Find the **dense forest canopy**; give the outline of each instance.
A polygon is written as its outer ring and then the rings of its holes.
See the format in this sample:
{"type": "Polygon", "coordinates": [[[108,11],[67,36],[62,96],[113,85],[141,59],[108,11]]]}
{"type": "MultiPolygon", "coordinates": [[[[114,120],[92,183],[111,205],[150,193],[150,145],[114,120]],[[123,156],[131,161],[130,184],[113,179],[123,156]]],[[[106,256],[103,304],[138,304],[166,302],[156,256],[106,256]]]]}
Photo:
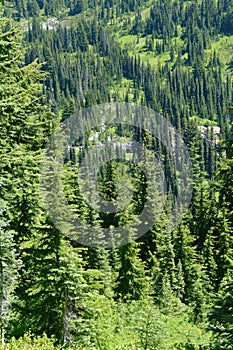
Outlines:
{"type": "Polygon", "coordinates": [[[110,349],[207,350],[232,349],[233,337],[233,154],[232,147],[233,97],[232,89],[233,59],[233,0],[227,0],[49,0],[5,0],[0,3],[0,149],[1,154],[0,175],[0,299],[1,303],[0,314],[2,349],[110,349]],[[178,206],[178,198],[185,161],[183,156],[173,157],[181,143],[168,132],[155,137],[148,127],[148,116],[143,119],[139,113],[134,119],[126,118],[128,123],[106,124],[106,120],[99,121],[93,110],[99,106],[123,106],[132,104],[160,114],[177,132],[183,140],[192,164],[192,173],[186,181],[192,190],[192,198],[186,207],[178,206]],[[58,143],[64,145],[67,141],[60,125],[71,121],[74,114],[89,110],[85,131],[68,149],[65,156],[54,150],[54,131],[59,129],[58,143]],[[145,234],[137,236],[136,229],[144,224],[139,214],[149,201],[153,216],[157,213],[161,199],[161,189],[158,184],[158,166],[151,160],[155,158],[159,160],[166,184],[163,195],[162,209],[145,234]],[[44,164],[52,190],[49,196],[41,192],[41,163],[49,143],[50,164],[44,164]],[[105,144],[118,158],[106,162],[96,170],[97,156],[105,144]],[[60,183],[67,203],[79,225],[73,240],[74,225],[66,220],[66,208],[60,200],[60,183]],[[104,203],[113,203],[114,211],[98,210],[100,199],[91,180],[94,168],[98,190],[104,203]],[[120,244],[114,235],[118,227],[125,228],[126,244],[120,244]],[[171,217],[180,210],[185,214],[170,230],[171,217]],[[104,246],[106,228],[111,242],[111,249],[104,246]],[[59,177],[57,160],[64,159],[59,177]],[[114,140],[118,142],[116,149],[110,149],[114,140]],[[150,178],[145,177],[144,169],[149,169],[150,178]],[[140,153],[135,147],[140,144],[140,153]]]}

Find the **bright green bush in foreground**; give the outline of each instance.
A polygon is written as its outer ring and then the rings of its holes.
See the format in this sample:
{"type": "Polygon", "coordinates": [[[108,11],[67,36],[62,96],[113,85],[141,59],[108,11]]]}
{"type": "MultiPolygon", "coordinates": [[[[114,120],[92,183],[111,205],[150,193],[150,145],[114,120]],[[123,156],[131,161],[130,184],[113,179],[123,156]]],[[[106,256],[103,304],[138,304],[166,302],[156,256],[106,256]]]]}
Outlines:
{"type": "MultiPolygon", "coordinates": [[[[94,313],[92,318],[73,328],[73,335],[70,334],[71,343],[66,345],[65,349],[85,350],[152,350],[210,350],[210,334],[204,331],[202,328],[195,325],[189,321],[189,312],[182,304],[170,306],[168,312],[163,312],[153,305],[149,299],[147,303],[139,302],[124,303],[118,304],[107,299],[99,297],[97,301],[99,305],[99,309],[94,313]]],[[[45,334],[43,337],[34,338],[27,335],[23,338],[17,340],[13,339],[4,347],[0,347],[1,350],[51,350],[60,349],[61,345],[57,347],[53,344],[53,340],[49,339],[45,334]]]]}
{"type": "Polygon", "coordinates": [[[45,335],[41,337],[33,338],[32,339],[29,335],[25,335],[24,337],[17,340],[16,339],[12,339],[8,344],[0,346],[0,350],[35,350],[54,350],[55,348],[52,340],[50,339],[45,335]]]}

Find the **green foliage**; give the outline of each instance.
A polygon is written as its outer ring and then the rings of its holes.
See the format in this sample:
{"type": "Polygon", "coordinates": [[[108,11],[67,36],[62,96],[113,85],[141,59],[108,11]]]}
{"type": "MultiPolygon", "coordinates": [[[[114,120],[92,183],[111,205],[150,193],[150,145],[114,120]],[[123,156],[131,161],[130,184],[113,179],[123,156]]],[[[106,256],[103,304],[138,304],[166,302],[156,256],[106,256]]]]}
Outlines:
{"type": "Polygon", "coordinates": [[[10,342],[3,346],[0,346],[0,349],[5,350],[22,350],[20,349],[29,350],[54,350],[55,348],[53,342],[53,340],[48,338],[46,335],[40,336],[42,337],[33,338],[29,335],[25,335],[23,338],[15,339],[13,338],[10,342]]]}
{"type": "MultiPolygon", "coordinates": [[[[228,349],[232,348],[232,279],[233,185],[232,140],[222,146],[221,140],[230,136],[232,93],[231,61],[225,57],[231,57],[232,27],[232,1],[218,0],[183,1],[95,0],[18,0],[13,7],[8,0],[0,12],[20,22],[19,26],[0,18],[0,197],[0,273],[1,337],[3,349],[53,349],[57,348],[88,349],[151,349],[165,350],[228,349]],[[132,224],[125,232],[129,244],[109,251],[103,248],[87,247],[66,238],[75,228],[64,220],[61,231],[54,227],[43,206],[39,184],[41,153],[55,126],[77,110],[109,101],[131,101],[151,107],[169,119],[180,132],[190,151],[194,173],[194,189],[192,202],[185,220],[172,232],[166,231],[178,188],[174,163],[162,143],[143,131],[113,126],[104,132],[93,130],[72,148],[64,166],[63,177],[53,177],[57,164],[55,160],[51,166],[49,175],[53,181],[53,198],[44,196],[54,215],[64,214],[65,208],[59,206],[59,187],[62,183],[70,207],[81,222],[79,234],[88,237],[91,224],[96,235],[88,242],[92,245],[103,240],[103,227],[114,227],[132,224]],[[148,185],[155,195],[150,204],[156,217],[160,195],[156,181],[148,184],[139,169],[144,163],[135,168],[124,162],[110,162],[98,172],[98,184],[101,195],[119,208],[118,214],[98,213],[85,200],[77,183],[80,163],[85,152],[108,139],[136,140],[152,151],[163,165],[168,190],[164,207],[155,224],[145,236],[135,241],[138,214],[147,200],[148,185]],[[205,331],[208,313],[212,333],[205,331]],[[128,192],[133,192],[133,199],[127,206],[128,192]],[[93,137],[97,131],[98,138],[93,137]]],[[[93,185],[89,184],[88,189],[94,203],[99,203],[93,189],[93,185]]],[[[155,179],[157,171],[152,163],[148,166],[155,179]]],[[[63,155],[53,153],[54,159],[60,159],[63,155]]],[[[126,152],[124,160],[128,160],[132,154],[126,152]]],[[[89,156],[89,168],[94,160],[89,156]]],[[[119,155],[123,156],[122,150],[118,149],[119,155]]]]}
{"type": "MultiPolygon", "coordinates": [[[[100,299],[97,304],[101,307],[102,311],[95,320],[95,341],[93,344],[93,349],[108,349],[112,350],[119,349],[136,349],[140,348],[149,350],[152,349],[192,349],[199,349],[200,345],[207,349],[209,343],[210,335],[204,332],[199,328],[189,323],[187,315],[187,311],[183,306],[167,315],[165,315],[158,309],[154,306],[152,301],[150,299],[139,302],[126,303],[119,305],[111,303],[106,309],[100,299]],[[107,321],[111,318],[111,322],[107,321]]],[[[84,343],[83,348],[87,347],[92,349],[91,344],[84,343]]],[[[81,342],[76,343],[77,349],[82,348],[81,342]]]]}
{"type": "Polygon", "coordinates": [[[210,316],[211,328],[216,338],[216,346],[220,349],[230,349],[232,345],[233,339],[233,319],[232,310],[233,306],[232,289],[233,285],[232,270],[232,265],[228,272],[223,279],[222,283],[221,283],[217,299],[211,314],[210,316]]]}
{"type": "Polygon", "coordinates": [[[17,285],[18,274],[18,270],[20,261],[17,257],[16,250],[16,246],[14,240],[14,232],[9,229],[9,224],[4,217],[6,214],[6,206],[2,200],[0,206],[0,282],[0,299],[1,303],[0,308],[1,312],[0,315],[1,337],[2,342],[4,343],[6,329],[11,318],[12,318],[11,305],[13,298],[14,291],[17,285]]]}

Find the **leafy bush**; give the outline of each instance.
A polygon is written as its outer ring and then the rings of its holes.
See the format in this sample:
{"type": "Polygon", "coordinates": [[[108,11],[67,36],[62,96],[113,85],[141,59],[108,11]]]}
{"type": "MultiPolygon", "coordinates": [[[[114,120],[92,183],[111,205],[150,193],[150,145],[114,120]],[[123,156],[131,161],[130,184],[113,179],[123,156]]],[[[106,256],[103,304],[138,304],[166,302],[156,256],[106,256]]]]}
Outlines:
{"type": "Polygon", "coordinates": [[[26,335],[22,338],[16,339],[14,338],[7,344],[3,346],[2,344],[0,347],[1,350],[36,350],[55,350],[54,343],[53,345],[53,340],[48,338],[45,334],[41,337],[33,338],[28,335],[26,335]]]}
{"type": "Polygon", "coordinates": [[[81,328],[77,325],[77,327],[74,331],[73,345],[76,350],[86,349],[101,350],[135,350],[139,349],[150,350],[197,350],[202,349],[209,350],[210,338],[210,333],[205,332],[202,328],[195,325],[189,321],[189,315],[188,308],[181,303],[178,304],[165,313],[160,309],[154,305],[153,301],[149,298],[143,301],[136,301],[125,303],[117,303],[107,298],[99,296],[93,303],[93,309],[95,312],[92,318],[88,320],[85,326],[80,324],[81,328]]]}

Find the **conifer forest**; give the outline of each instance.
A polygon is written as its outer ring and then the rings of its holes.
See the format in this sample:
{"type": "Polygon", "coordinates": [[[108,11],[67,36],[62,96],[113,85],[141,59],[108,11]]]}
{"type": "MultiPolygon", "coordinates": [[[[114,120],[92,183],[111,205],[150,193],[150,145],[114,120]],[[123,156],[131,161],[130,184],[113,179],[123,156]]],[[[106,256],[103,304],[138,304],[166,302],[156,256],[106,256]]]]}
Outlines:
{"type": "Polygon", "coordinates": [[[0,349],[13,350],[210,350],[233,350],[233,68],[233,0],[0,0],[0,302],[0,349]]]}

